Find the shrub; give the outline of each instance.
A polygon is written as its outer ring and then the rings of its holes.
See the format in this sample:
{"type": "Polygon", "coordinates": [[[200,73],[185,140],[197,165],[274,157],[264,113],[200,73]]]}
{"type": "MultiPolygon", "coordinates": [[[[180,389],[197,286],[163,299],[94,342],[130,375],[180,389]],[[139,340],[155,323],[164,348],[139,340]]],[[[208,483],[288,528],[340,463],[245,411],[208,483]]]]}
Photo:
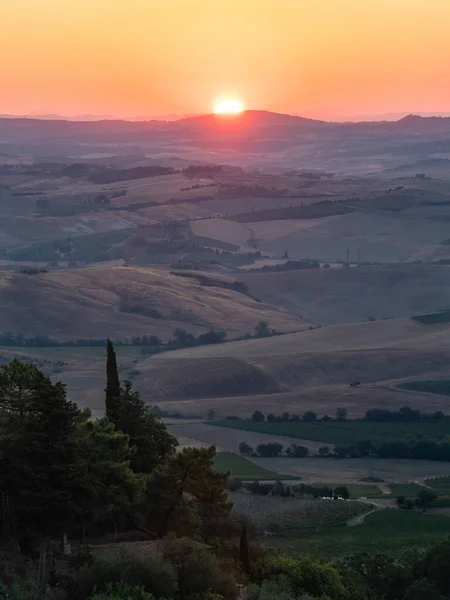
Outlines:
{"type": "Polygon", "coordinates": [[[292,592],[292,598],[301,597],[303,593],[310,594],[315,597],[323,597],[337,598],[343,595],[344,589],[343,583],[338,571],[328,564],[324,564],[305,556],[297,559],[283,556],[269,556],[260,566],[259,578],[261,583],[268,579],[272,580],[288,587],[292,592]]]}
{"type": "Polygon", "coordinates": [[[118,583],[109,583],[102,592],[95,593],[90,598],[90,600],[153,600],[153,596],[145,591],[143,587],[132,586],[123,582],[118,583]]]}
{"type": "Polygon", "coordinates": [[[173,567],[159,555],[151,556],[145,556],[137,552],[123,550],[116,554],[108,556],[95,556],[91,565],[87,565],[76,573],[73,597],[77,600],[84,600],[90,597],[94,592],[98,593],[104,591],[109,583],[125,583],[129,585],[141,587],[147,592],[159,598],[170,598],[174,596],[176,589],[176,573],[173,567]]]}
{"type": "Polygon", "coordinates": [[[229,478],[227,481],[227,489],[230,491],[235,492],[233,491],[238,491],[243,487],[243,483],[241,479],[235,478],[229,478]]]}
{"type": "Polygon", "coordinates": [[[190,598],[207,593],[218,594],[222,597],[232,600],[237,597],[237,588],[235,579],[230,573],[223,570],[217,557],[208,550],[200,550],[188,539],[174,539],[165,541],[163,549],[163,557],[174,566],[178,575],[178,584],[177,595],[181,598],[190,598]]]}

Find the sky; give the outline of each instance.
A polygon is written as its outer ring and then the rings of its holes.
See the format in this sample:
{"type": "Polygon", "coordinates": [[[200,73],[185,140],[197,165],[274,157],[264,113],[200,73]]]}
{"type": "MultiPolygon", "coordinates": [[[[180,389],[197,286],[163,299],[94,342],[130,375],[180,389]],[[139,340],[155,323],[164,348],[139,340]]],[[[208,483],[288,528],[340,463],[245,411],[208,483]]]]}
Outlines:
{"type": "Polygon", "coordinates": [[[262,109],[320,118],[385,113],[450,111],[450,0],[0,0],[0,114],[60,114],[70,116],[88,114],[129,117],[209,113],[221,98],[239,99],[247,109],[262,109]]]}

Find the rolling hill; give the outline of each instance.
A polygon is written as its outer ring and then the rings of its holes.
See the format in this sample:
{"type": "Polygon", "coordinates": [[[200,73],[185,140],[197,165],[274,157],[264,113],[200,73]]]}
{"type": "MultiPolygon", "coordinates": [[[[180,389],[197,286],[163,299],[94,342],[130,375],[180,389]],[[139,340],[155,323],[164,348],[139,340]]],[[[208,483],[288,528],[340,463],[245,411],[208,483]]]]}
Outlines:
{"type": "Polygon", "coordinates": [[[302,319],[282,309],[258,302],[245,292],[245,287],[237,285],[234,277],[180,271],[172,272],[155,269],[124,267],[97,268],[56,271],[34,275],[6,272],[0,272],[0,331],[21,333],[28,337],[39,335],[48,335],[60,340],[83,338],[103,338],[110,336],[116,339],[124,339],[132,336],[155,335],[168,339],[177,326],[195,333],[211,329],[225,329],[231,337],[252,331],[259,320],[265,319],[277,330],[292,331],[304,328],[306,324],[302,319]]]}
{"type": "Polygon", "coordinates": [[[412,264],[369,266],[348,269],[340,268],[275,272],[251,272],[243,271],[239,276],[254,296],[263,301],[284,308],[308,321],[319,324],[337,324],[346,322],[365,321],[370,317],[380,319],[396,317],[405,317],[426,312],[438,311],[450,307],[450,267],[412,264]]]}
{"type": "MultiPolygon", "coordinates": [[[[394,396],[404,403],[417,396],[391,389],[391,381],[423,374],[448,374],[450,367],[450,325],[422,325],[410,319],[393,319],[384,321],[338,325],[277,337],[229,343],[215,346],[177,351],[159,355],[139,362],[136,366],[140,373],[139,384],[149,396],[164,400],[192,400],[204,398],[240,396],[247,397],[241,408],[252,404],[249,399],[272,394],[278,390],[287,394],[282,401],[292,405],[294,393],[298,403],[311,403],[311,397],[319,405],[324,402],[328,405],[352,394],[354,404],[365,398],[364,405],[383,405],[394,396]],[[364,386],[364,392],[349,389],[349,383],[359,380],[364,386]],[[249,379],[242,381],[242,373],[246,363],[249,379]],[[169,374],[177,373],[176,382],[169,374]],[[256,368],[259,377],[253,377],[256,368]],[[261,388],[262,376],[266,382],[261,388]],[[254,387],[253,380],[259,382],[254,387]]],[[[232,402],[235,412],[239,415],[239,403],[232,402]]],[[[441,404],[449,405],[449,398],[441,399],[441,404]]],[[[267,403],[280,404],[275,397],[267,403]]],[[[426,395],[420,394],[422,401],[426,395]]]]}

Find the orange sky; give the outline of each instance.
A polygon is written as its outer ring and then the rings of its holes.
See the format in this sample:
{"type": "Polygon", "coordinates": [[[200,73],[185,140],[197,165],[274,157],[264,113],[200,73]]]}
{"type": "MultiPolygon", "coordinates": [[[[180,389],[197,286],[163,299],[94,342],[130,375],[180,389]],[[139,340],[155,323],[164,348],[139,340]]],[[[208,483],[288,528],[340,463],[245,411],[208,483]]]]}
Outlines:
{"type": "Polygon", "coordinates": [[[257,108],[325,117],[340,115],[410,111],[450,111],[450,0],[0,0],[0,113],[55,113],[70,115],[90,113],[120,116],[183,114],[210,112],[216,99],[225,96],[240,98],[247,108],[257,108]]]}

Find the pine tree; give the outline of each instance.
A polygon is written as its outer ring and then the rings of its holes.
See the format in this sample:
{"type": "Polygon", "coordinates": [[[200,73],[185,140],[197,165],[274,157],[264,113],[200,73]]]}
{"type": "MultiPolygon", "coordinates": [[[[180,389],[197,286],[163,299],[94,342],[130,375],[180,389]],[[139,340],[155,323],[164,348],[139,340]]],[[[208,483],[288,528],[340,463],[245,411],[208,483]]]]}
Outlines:
{"type": "Polygon", "coordinates": [[[134,472],[148,474],[152,472],[155,467],[167,458],[173,455],[178,444],[176,438],[168,433],[165,425],[160,417],[150,412],[145,402],[140,396],[139,392],[133,390],[131,382],[126,381],[120,389],[120,393],[113,411],[110,415],[110,420],[118,431],[125,433],[129,436],[130,446],[134,447],[134,453],[129,464],[134,472]]]}
{"type": "Polygon", "coordinates": [[[232,506],[228,499],[226,488],[227,474],[217,472],[214,467],[214,461],[216,453],[215,447],[208,448],[185,448],[180,452],[155,469],[147,483],[147,501],[149,512],[148,519],[158,528],[160,537],[164,537],[170,530],[174,530],[180,535],[195,535],[192,529],[208,529],[207,523],[212,519],[221,519],[227,517],[230,513],[232,506]]]}
{"type": "Polygon", "coordinates": [[[0,474],[0,489],[8,493],[10,500],[10,513],[12,533],[18,537],[34,537],[40,544],[39,581],[41,587],[45,586],[45,574],[47,541],[50,537],[62,535],[76,520],[77,508],[75,504],[73,490],[77,488],[78,461],[76,450],[76,427],[79,411],[76,405],[67,399],[65,386],[60,383],[53,384],[48,377],[34,366],[13,361],[8,365],[0,367],[0,452],[2,456],[2,468],[0,474]]]}
{"type": "Polygon", "coordinates": [[[107,343],[106,384],[105,395],[106,417],[114,423],[116,423],[118,416],[120,389],[120,383],[118,373],[116,354],[112,342],[108,338],[107,343]]]}

